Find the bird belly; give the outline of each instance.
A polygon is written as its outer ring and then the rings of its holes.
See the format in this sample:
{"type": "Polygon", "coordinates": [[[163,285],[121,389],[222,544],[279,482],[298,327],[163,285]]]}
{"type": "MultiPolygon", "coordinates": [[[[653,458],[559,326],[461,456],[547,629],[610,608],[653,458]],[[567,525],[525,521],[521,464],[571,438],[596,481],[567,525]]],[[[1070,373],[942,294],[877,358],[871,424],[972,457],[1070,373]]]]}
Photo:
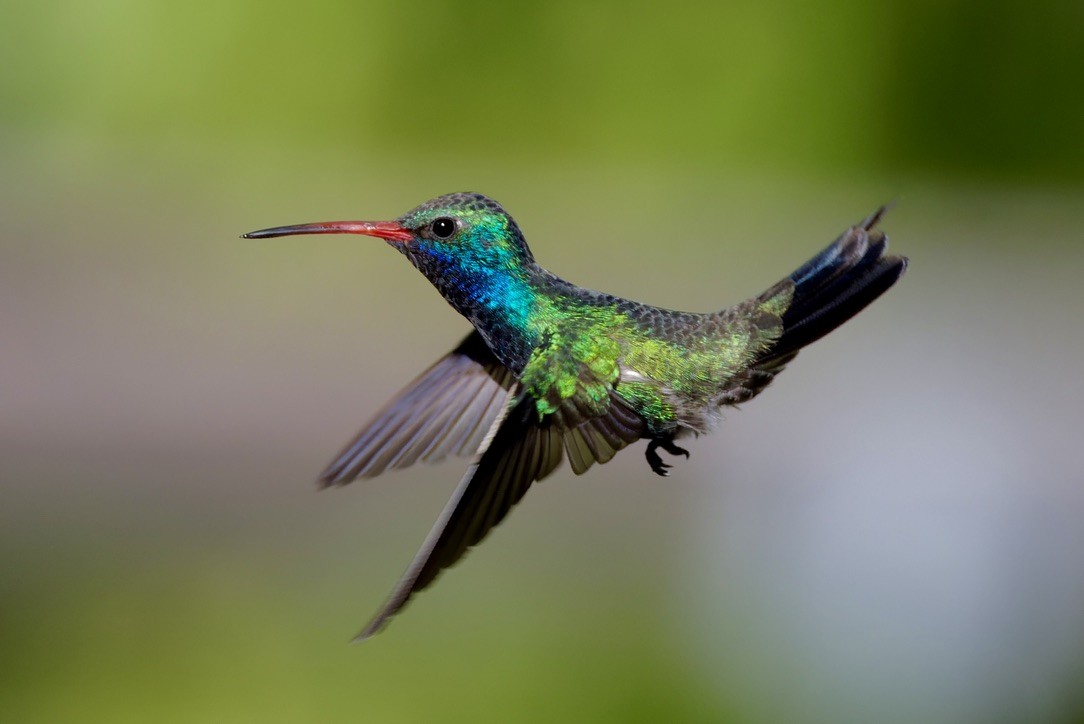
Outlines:
{"type": "Polygon", "coordinates": [[[647,423],[650,436],[678,434],[685,430],[698,434],[711,432],[722,418],[720,405],[694,398],[666,384],[630,368],[622,367],[616,391],[647,423]]]}

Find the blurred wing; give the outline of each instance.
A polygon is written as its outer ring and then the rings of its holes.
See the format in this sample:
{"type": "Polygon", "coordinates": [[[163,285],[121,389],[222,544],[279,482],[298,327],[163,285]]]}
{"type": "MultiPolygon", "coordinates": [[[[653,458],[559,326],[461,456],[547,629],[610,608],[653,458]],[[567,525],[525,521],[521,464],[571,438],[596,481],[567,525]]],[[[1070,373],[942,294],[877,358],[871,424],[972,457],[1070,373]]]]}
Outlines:
{"type": "Polygon", "coordinates": [[[485,434],[505,405],[514,379],[512,372],[497,360],[479,334],[474,330],[453,350],[407,386],[381,410],[323,472],[319,479],[323,486],[346,484],[359,477],[373,477],[390,468],[403,468],[419,461],[436,462],[451,454],[468,455],[478,451],[485,434]]]}
{"type": "MultiPolygon", "coordinates": [[[[546,477],[560,464],[569,431],[559,427],[560,419],[554,415],[539,419],[534,398],[528,395],[510,398],[504,413],[495,419],[474,461],[464,476],[417,554],[383,607],[355,640],[364,640],[381,630],[415,593],[431,584],[442,570],[454,564],[487,535],[523,496],[532,483],[546,477]]],[[[581,421],[577,430],[585,448],[580,454],[604,462],[610,459],[616,450],[639,438],[643,427],[642,420],[615,397],[606,416],[581,421]],[[595,449],[605,452],[600,456],[593,453],[595,449]]]]}

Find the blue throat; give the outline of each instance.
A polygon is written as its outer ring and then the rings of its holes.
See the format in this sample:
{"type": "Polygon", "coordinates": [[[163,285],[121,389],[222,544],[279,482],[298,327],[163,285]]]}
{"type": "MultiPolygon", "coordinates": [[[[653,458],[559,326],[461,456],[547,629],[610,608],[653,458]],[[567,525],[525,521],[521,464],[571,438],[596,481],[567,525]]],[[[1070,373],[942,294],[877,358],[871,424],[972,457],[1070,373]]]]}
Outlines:
{"type": "Polygon", "coordinates": [[[538,294],[531,282],[531,270],[509,250],[491,246],[479,255],[463,249],[452,250],[434,245],[416,245],[403,251],[414,264],[434,285],[450,305],[475,325],[503,364],[517,371],[521,371],[536,343],[536,335],[531,322],[538,294]]]}

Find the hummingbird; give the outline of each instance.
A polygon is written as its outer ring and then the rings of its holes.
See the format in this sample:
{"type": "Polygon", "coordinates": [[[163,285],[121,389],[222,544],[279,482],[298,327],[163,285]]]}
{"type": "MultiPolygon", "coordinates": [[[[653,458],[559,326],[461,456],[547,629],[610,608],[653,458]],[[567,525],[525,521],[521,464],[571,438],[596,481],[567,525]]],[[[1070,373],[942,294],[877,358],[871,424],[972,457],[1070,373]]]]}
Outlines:
{"type": "Polygon", "coordinates": [[[453,193],[430,200],[392,221],[338,221],[275,227],[243,234],[246,239],[305,234],[358,234],[382,239],[404,255],[475,328],[451,351],[443,356],[386,404],[320,475],[320,487],[337,486],[423,461],[433,463],[454,455],[474,457],[421,547],[384,604],[354,640],[363,640],[380,631],[409,601],[497,526],[532,485],[553,473],[565,457],[577,476],[643,438],[647,463],[655,474],[667,476],[671,466],[658,452],[689,457],[677,441],[713,430],[725,409],[745,402],[762,392],[802,348],[837,328],[889,289],[905,273],[907,258],[886,253],[887,236],[876,228],[887,208],[880,208],[789,275],[756,296],[717,312],[697,313],[668,310],[580,287],[539,266],[514,218],[495,200],[479,193],[453,193]]]}

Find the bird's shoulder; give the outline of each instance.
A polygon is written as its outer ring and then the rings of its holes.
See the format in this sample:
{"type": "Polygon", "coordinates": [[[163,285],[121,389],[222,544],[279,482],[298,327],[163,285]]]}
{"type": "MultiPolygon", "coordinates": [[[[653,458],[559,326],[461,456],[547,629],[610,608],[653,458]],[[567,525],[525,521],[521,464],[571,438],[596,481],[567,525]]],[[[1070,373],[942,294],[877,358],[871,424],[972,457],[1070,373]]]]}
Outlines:
{"type": "Polygon", "coordinates": [[[544,417],[564,408],[566,416],[571,413],[575,419],[584,419],[605,414],[609,408],[611,394],[620,374],[620,361],[623,346],[612,336],[598,333],[598,328],[572,321],[564,324],[553,325],[543,330],[520,378],[525,392],[534,398],[539,416],[544,417]]]}

